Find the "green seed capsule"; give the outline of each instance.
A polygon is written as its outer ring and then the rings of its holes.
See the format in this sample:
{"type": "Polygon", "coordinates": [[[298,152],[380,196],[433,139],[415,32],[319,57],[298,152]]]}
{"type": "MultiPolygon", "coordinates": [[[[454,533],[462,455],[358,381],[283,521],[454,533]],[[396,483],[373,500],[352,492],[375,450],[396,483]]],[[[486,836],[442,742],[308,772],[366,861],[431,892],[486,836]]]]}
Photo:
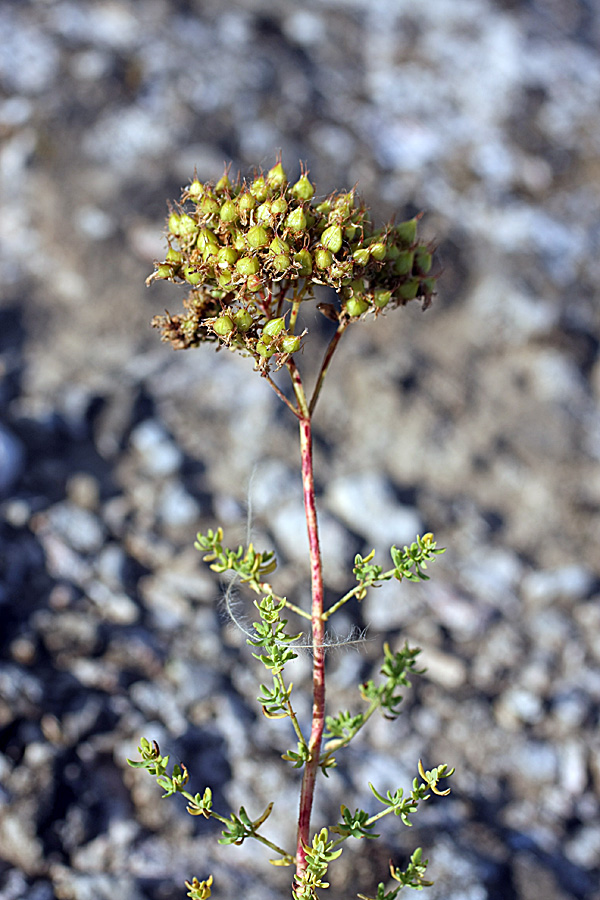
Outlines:
{"type": "Polygon", "coordinates": [[[398,287],[398,293],[401,298],[408,301],[414,299],[417,295],[420,283],[419,279],[411,279],[398,287]]]}
{"type": "Polygon", "coordinates": [[[296,232],[300,232],[305,230],[307,226],[307,219],[303,209],[299,207],[290,212],[286,219],[285,223],[287,227],[296,232]]]}
{"type": "Polygon", "coordinates": [[[278,317],[270,320],[266,323],[263,329],[263,341],[265,335],[271,338],[280,334],[285,328],[285,319],[282,317],[278,317]]]}
{"type": "Polygon", "coordinates": [[[263,176],[259,176],[254,180],[249,189],[251,194],[254,196],[259,203],[263,202],[268,196],[268,192],[265,180],[263,176]]]}
{"type": "Polygon", "coordinates": [[[230,316],[226,315],[219,316],[213,324],[213,328],[216,334],[222,337],[226,337],[234,331],[234,323],[230,316]]]}
{"type": "Polygon", "coordinates": [[[244,256],[237,260],[236,264],[236,268],[240,275],[247,277],[251,275],[256,275],[260,269],[260,264],[259,260],[253,257],[244,256]]]}
{"type": "Polygon", "coordinates": [[[156,277],[160,279],[167,279],[173,277],[173,269],[170,265],[162,264],[156,268],[156,277]]]}
{"type": "Polygon", "coordinates": [[[358,317],[369,308],[369,304],[364,298],[356,297],[352,297],[347,300],[345,304],[346,310],[351,317],[358,317]]]}
{"type": "Polygon", "coordinates": [[[276,254],[288,253],[290,250],[290,246],[284,241],[280,238],[276,236],[273,239],[270,244],[269,249],[271,253],[276,254]]]}
{"type": "Polygon", "coordinates": [[[208,216],[209,215],[218,214],[220,210],[220,206],[218,202],[215,198],[208,195],[205,195],[202,199],[199,206],[203,214],[208,216]]]}
{"type": "Polygon", "coordinates": [[[175,235],[180,235],[180,216],[175,213],[171,213],[168,219],[168,231],[175,235]]]}
{"type": "Polygon", "coordinates": [[[341,249],[343,237],[342,228],[338,225],[331,225],[323,231],[321,238],[322,245],[333,253],[337,253],[341,249]]]}
{"type": "Polygon", "coordinates": [[[287,177],[281,163],[279,162],[268,171],[267,178],[268,184],[272,187],[281,187],[287,184],[287,177]]]}
{"type": "Polygon", "coordinates": [[[238,217],[238,213],[236,205],[233,200],[226,200],[221,207],[220,212],[220,218],[222,222],[229,223],[235,221],[238,217]]]}
{"type": "Polygon", "coordinates": [[[394,263],[393,270],[396,275],[406,275],[412,272],[414,257],[414,251],[408,250],[400,252],[394,263]]]}
{"type": "Polygon", "coordinates": [[[254,196],[250,192],[245,192],[239,196],[237,200],[238,210],[241,212],[246,212],[251,210],[255,208],[257,202],[254,196]]]}
{"type": "Polygon", "coordinates": [[[227,268],[235,264],[240,254],[232,247],[222,247],[218,252],[217,256],[218,264],[221,268],[227,268]]]}
{"type": "Polygon", "coordinates": [[[281,342],[281,348],[282,352],[287,353],[293,353],[297,352],[300,348],[301,344],[301,339],[299,336],[291,335],[286,335],[281,342]]]}
{"type": "Polygon", "coordinates": [[[388,304],[392,296],[392,292],[388,290],[376,289],[374,293],[373,301],[375,306],[379,308],[385,308],[388,304]]]}
{"type": "Polygon", "coordinates": [[[258,249],[265,246],[269,241],[269,235],[267,229],[261,225],[255,225],[247,232],[246,237],[248,245],[254,249],[258,249]]]}
{"type": "Polygon", "coordinates": [[[217,280],[220,287],[226,289],[230,287],[233,279],[233,276],[230,270],[224,269],[226,270],[220,270],[217,276],[217,280]]]}
{"type": "Polygon", "coordinates": [[[315,189],[305,173],[303,174],[297,182],[291,187],[291,192],[294,197],[304,200],[310,200],[314,194],[315,189]]]}
{"type": "Polygon", "coordinates": [[[300,266],[298,273],[301,277],[308,277],[312,272],[312,267],[313,263],[311,255],[308,250],[301,250],[294,254],[294,262],[300,266]]]}
{"type": "Polygon", "coordinates": [[[326,269],[332,264],[333,260],[333,255],[330,250],[323,248],[318,248],[315,250],[314,257],[316,266],[320,269],[326,269]]]}
{"type": "Polygon", "coordinates": [[[287,202],[284,197],[278,197],[271,202],[270,206],[272,214],[277,216],[282,215],[286,212],[288,206],[287,202]]]}
{"type": "Polygon", "coordinates": [[[316,211],[322,215],[328,215],[331,209],[331,200],[325,200],[316,207],[316,211]]]}
{"type": "Polygon", "coordinates": [[[259,340],[256,345],[256,350],[261,357],[265,358],[269,358],[273,356],[276,350],[269,345],[259,340]]]}
{"type": "Polygon", "coordinates": [[[185,266],[183,270],[184,276],[186,281],[192,285],[196,285],[200,283],[202,279],[201,273],[196,270],[194,266],[185,266]]]}
{"type": "Polygon", "coordinates": [[[368,263],[370,255],[368,248],[361,248],[353,252],[352,256],[355,262],[360,266],[364,266],[368,263]]]}
{"type": "Polygon", "coordinates": [[[242,231],[237,231],[232,233],[232,241],[234,249],[241,252],[246,248],[246,240],[244,235],[242,231]]]}
{"type": "Polygon", "coordinates": [[[255,274],[248,277],[246,283],[246,290],[253,293],[258,291],[262,288],[263,284],[263,280],[259,274],[255,274]]]}
{"type": "Polygon", "coordinates": [[[204,191],[204,185],[198,180],[196,179],[189,184],[187,191],[189,196],[192,201],[198,202],[203,195],[204,191]]]}
{"type": "Polygon", "coordinates": [[[414,260],[415,266],[419,274],[425,275],[429,273],[432,265],[432,254],[423,246],[419,246],[416,251],[414,260]]]}
{"type": "Polygon", "coordinates": [[[172,248],[169,248],[166,255],[166,262],[168,262],[176,265],[182,263],[182,253],[172,248]]]}
{"type": "Polygon", "coordinates": [[[285,254],[278,254],[271,260],[271,264],[273,268],[276,272],[284,272],[289,268],[291,264],[291,260],[289,255],[285,254]]]}
{"type": "Polygon", "coordinates": [[[268,222],[272,218],[270,201],[264,201],[256,210],[255,216],[258,222],[268,222]]]}
{"type": "Polygon", "coordinates": [[[215,253],[217,252],[219,246],[217,238],[213,231],[207,228],[204,228],[200,230],[197,238],[196,245],[200,251],[204,252],[215,253]]]}
{"type": "Polygon", "coordinates": [[[384,242],[377,242],[369,245],[369,250],[370,256],[379,261],[384,261],[386,254],[386,246],[384,242]]]}
{"type": "Polygon", "coordinates": [[[227,174],[225,173],[217,183],[215,189],[217,193],[222,193],[227,190],[231,189],[231,183],[229,179],[227,174]]]}
{"type": "Polygon", "coordinates": [[[398,224],[394,229],[396,241],[405,247],[409,247],[413,245],[416,239],[417,225],[417,219],[415,216],[414,218],[398,224]]]}
{"type": "Polygon", "coordinates": [[[239,309],[234,316],[234,322],[239,332],[246,333],[251,328],[253,321],[251,314],[245,309],[239,309]]]}
{"type": "Polygon", "coordinates": [[[353,241],[359,231],[359,227],[356,225],[348,225],[344,227],[344,235],[345,239],[349,241],[353,241]]]}
{"type": "Polygon", "coordinates": [[[189,237],[195,234],[198,230],[198,226],[195,220],[190,216],[186,214],[182,214],[179,218],[179,229],[178,234],[183,237],[189,237]]]}

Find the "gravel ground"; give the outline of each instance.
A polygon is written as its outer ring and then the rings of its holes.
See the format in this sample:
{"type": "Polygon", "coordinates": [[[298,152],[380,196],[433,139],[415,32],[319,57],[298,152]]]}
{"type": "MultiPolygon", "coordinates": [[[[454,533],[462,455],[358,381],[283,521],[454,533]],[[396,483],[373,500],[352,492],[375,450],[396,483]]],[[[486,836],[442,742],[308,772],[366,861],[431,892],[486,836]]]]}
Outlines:
{"type": "MultiPolygon", "coordinates": [[[[368,803],[367,780],[385,789],[410,785],[417,759],[454,764],[453,794],[420,813],[412,831],[387,823],[380,842],[346,853],[329,892],[331,900],[375,891],[391,856],[399,863],[421,842],[431,862],[430,900],[600,900],[600,563],[600,388],[598,282],[600,275],[600,12],[592,0],[312,0],[305,4],[267,0],[96,0],[19,0],[0,4],[0,171],[2,198],[0,277],[0,609],[0,896],[5,900],[172,900],[184,896],[183,879],[215,873],[215,896],[286,897],[288,872],[271,868],[257,849],[220,847],[213,829],[159,796],[153,780],[126,767],[142,733],[188,764],[196,791],[210,784],[221,807],[258,809],[277,796],[272,833],[289,840],[293,832],[298,778],[278,760],[288,738],[285,728],[257,715],[254,661],[219,600],[222,590],[191,547],[196,531],[222,523],[231,544],[244,539],[250,514],[255,543],[278,550],[281,590],[303,603],[307,592],[294,422],[247,361],[209,349],[175,354],[148,327],[152,314],[178,307],[175,287],[143,284],[161,250],[165,204],[193,174],[218,179],[225,161],[240,169],[271,165],[278,149],[292,178],[304,159],[321,193],[356,184],[378,218],[424,211],[423,233],[435,237],[443,273],[435,306],[424,315],[410,307],[351,331],[331,371],[316,420],[316,451],[328,590],[332,598],[345,588],[353,554],[410,540],[415,531],[432,530],[447,549],[426,585],[384,587],[341,621],[340,629],[369,628],[362,648],[332,650],[329,665],[336,705],[357,708],[355,685],[377,667],[382,641],[419,643],[427,672],[407,695],[405,714],[393,723],[378,721],[347,755],[318,796],[315,823],[334,820],[340,803],[368,803]]],[[[298,696],[309,662],[300,658],[294,676],[298,696]]],[[[239,616],[251,616],[249,600],[239,596],[239,616]]],[[[307,326],[323,337],[316,315],[307,326]]]]}

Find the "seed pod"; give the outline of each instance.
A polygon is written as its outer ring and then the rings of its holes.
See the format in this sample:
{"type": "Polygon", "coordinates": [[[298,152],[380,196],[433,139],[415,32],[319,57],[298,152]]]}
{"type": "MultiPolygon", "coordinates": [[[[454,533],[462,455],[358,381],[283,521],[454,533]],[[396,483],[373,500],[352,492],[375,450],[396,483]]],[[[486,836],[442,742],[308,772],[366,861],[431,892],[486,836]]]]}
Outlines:
{"type": "Polygon", "coordinates": [[[272,215],[281,215],[285,213],[288,206],[287,202],[284,197],[278,197],[271,201],[270,207],[272,215]]]}
{"type": "Polygon", "coordinates": [[[399,286],[398,291],[399,296],[404,300],[408,301],[414,299],[417,295],[420,283],[419,279],[414,278],[399,286]]]}
{"type": "Polygon", "coordinates": [[[280,161],[277,164],[270,169],[267,175],[267,181],[270,187],[275,188],[281,187],[287,184],[287,177],[280,161]]]}
{"type": "Polygon", "coordinates": [[[176,265],[182,263],[182,253],[170,247],[167,252],[166,257],[166,262],[176,265]]]}
{"type": "Polygon", "coordinates": [[[310,200],[314,194],[315,189],[305,173],[303,174],[297,182],[291,187],[291,192],[294,197],[304,200],[310,200]]]}
{"type": "Polygon", "coordinates": [[[369,260],[370,254],[368,248],[358,248],[352,255],[352,257],[359,266],[366,266],[369,260]]]}
{"type": "Polygon", "coordinates": [[[289,255],[285,254],[278,254],[271,260],[271,264],[273,268],[276,272],[284,272],[289,268],[291,264],[291,260],[289,255]]]}
{"type": "Polygon", "coordinates": [[[156,277],[160,279],[167,279],[172,277],[174,275],[172,266],[165,264],[160,264],[155,271],[156,277]]]}
{"type": "Polygon", "coordinates": [[[188,265],[183,268],[183,273],[186,281],[192,285],[196,285],[200,283],[202,279],[201,273],[197,271],[195,267],[188,265]]]}
{"type": "Polygon", "coordinates": [[[349,241],[353,241],[357,234],[359,230],[358,225],[351,224],[344,227],[344,231],[343,232],[345,239],[349,241]]]}
{"type": "Polygon", "coordinates": [[[255,225],[246,233],[246,239],[249,246],[254,249],[258,249],[265,246],[269,241],[269,235],[267,229],[262,225],[255,225]]]}
{"type": "Polygon", "coordinates": [[[220,210],[220,219],[225,223],[229,223],[235,221],[238,217],[238,213],[235,202],[229,199],[224,202],[220,210]]]}
{"type": "Polygon", "coordinates": [[[245,192],[237,198],[238,211],[242,212],[246,212],[251,210],[255,208],[257,202],[255,197],[249,192],[245,192]]]}
{"type": "Polygon", "coordinates": [[[286,335],[281,341],[281,351],[285,353],[293,353],[297,352],[300,348],[301,344],[301,337],[294,335],[286,335]]]}
{"type": "Polygon", "coordinates": [[[190,183],[187,189],[187,193],[190,199],[195,202],[198,202],[203,195],[204,191],[204,186],[199,180],[195,179],[190,183]]]}
{"type": "Polygon", "coordinates": [[[428,274],[432,265],[432,255],[425,246],[420,245],[416,250],[414,262],[417,272],[422,275],[428,274]]]}
{"type": "Polygon", "coordinates": [[[190,216],[186,214],[183,214],[178,217],[178,229],[175,233],[182,237],[189,237],[195,234],[198,230],[198,226],[195,220],[190,216]]]}
{"type": "Polygon", "coordinates": [[[296,232],[300,232],[305,230],[307,226],[307,219],[303,209],[301,207],[297,207],[290,212],[287,217],[285,223],[287,227],[296,232]]]}
{"type": "Polygon", "coordinates": [[[262,277],[258,274],[248,276],[246,283],[246,290],[253,293],[258,291],[262,288],[263,284],[262,277]]]}
{"type": "Polygon", "coordinates": [[[314,253],[315,265],[320,269],[327,269],[333,263],[333,255],[329,249],[321,248],[317,248],[314,253]]]}
{"type": "Polygon", "coordinates": [[[260,340],[257,343],[255,348],[259,355],[265,358],[269,358],[273,356],[275,352],[274,348],[260,340]]]}
{"type": "Polygon", "coordinates": [[[256,275],[260,269],[260,261],[254,257],[242,256],[236,263],[236,268],[240,275],[247,277],[251,275],[256,275]]]}
{"type": "Polygon", "coordinates": [[[231,236],[234,249],[241,252],[246,248],[246,240],[243,231],[234,231],[231,236]]]}
{"type": "Polygon", "coordinates": [[[406,275],[412,272],[414,257],[414,251],[408,250],[400,252],[394,263],[393,270],[396,275],[406,275]]]}
{"type": "Polygon", "coordinates": [[[231,188],[231,183],[226,172],[217,183],[215,186],[215,191],[218,193],[222,193],[231,188]]]}
{"type": "Polygon", "coordinates": [[[221,287],[226,289],[230,287],[233,279],[233,276],[231,271],[227,269],[224,269],[219,271],[217,278],[218,283],[221,287]]]}
{"type": "Polygon", "coordinates": [[[379,241],[374,243],[369,246],[369,250],[370,256],[379,261],[384,261],[386,254],[386,246],[384,242],[379,241]]]}
{"type": "Polygon", "coordinates": [[[226,315],[219,316],[213,324],[213,329],[218,336],[226,337],[234,331],[234,323],[230,316],[226,315]]]}
{"type": "Polygon", "coordinates": [[[263,329],[263,341],[265,335],[271,338],[281,334],[285,328],[285,321],[284,317],[279,317],[268,320],[263,329]]]}
{"type": "Polygon", "coordinates": [[[209,216],[214,214],[218,214],[220,210],[220,206],[217,200],[213,197],[207,194],[205,194],[200,203],[199,206],[200,209],[204,215],[209,216]]]}
{"type": "Polygon", "coordinates": [[[326,199],[328,200],[323,201],[316,207],[316,211],[322,215],[328,215],[331,209],[331,199],[326,199]]]}
{"type": "Polygon", "coordinates": [[[218,239],[212,230],[208,228],[204,228],[199,231],[196,243],[197,248],[205,255],[215,254],[219,248],[218,239]]]}
{"type": "Polygon", "coordinates": [[[253,323],[253,319],[250,313],[245,309],[239,309],[234,315],[234,322],[239,332],[246,333],[251,327],[253,323]]]}
{"type": "Polygon", "coordinates": [[[171,213],[168,219],[168,231],[175,235],[180,235],[180,216],[175,213],[171,213]]]}
{"type": "Polygon", "coordinates": [[[223,247],[218,251],[217,258],[219,267],[223,268],[227,268],[233,265],[237,260],[240,254],[232,247],[223,247]]]}
{"type": "Polygon", "coordinates": [[[255,217],[258,222],[268,222],[272,219],[271,206],[270,201],[264,201],[256,210],[255,217]]]}
{"type": "Polygon", "coordinates": [[[324,247],[335,254],[341,249],[343,237],[342,228],[338,225],[331,225],[323,231],[321,238],[321,242],[324,247]]]}
{"type": "Polygon", "coordinates": [[[405,247],[409,247],[413,245],[416,239],[417,225],[417,217],[398,224],[394,229],[395,238],[398,243],[405,247]]]}
{"type": "Polygon", "coordinates": [[[347,300],[345,304],[346,310],[351,317],[358,317],[370,307],[368,303],[363,297],[352,297],[347,300]]]}
{"type": "Polygon", "coordinates": [[[379,308],[385,308],[388,304],[392,296],[392,292],[388,290],[380,289],[376,289],[374,292],[373,301],[374,305],[379,308]]]}
{"type": "Polygon", "coordinates": [[[284,241],[280,237],[275,236],[271,242],[269,248],[270,252],[274,254],[278,254],[287,253],[290,251],[290,246],[284,241]]]}
{"type": "Polygon", "coordinates": [[[258,176],[252,183],[249,188],[250,192],[256,199],[260,203],[264,201],[268,196],[268,192],[265,180],[263,176],[258,176]]]}
{"type": "Polygon", "coordinates": [[[298,271],[298,275],[302,277],[308,277],[312,272],[313,261],[310,252],[307,250],[303,249],[294,254],[294,262],[300,265],[300,269],[298,271]]]}

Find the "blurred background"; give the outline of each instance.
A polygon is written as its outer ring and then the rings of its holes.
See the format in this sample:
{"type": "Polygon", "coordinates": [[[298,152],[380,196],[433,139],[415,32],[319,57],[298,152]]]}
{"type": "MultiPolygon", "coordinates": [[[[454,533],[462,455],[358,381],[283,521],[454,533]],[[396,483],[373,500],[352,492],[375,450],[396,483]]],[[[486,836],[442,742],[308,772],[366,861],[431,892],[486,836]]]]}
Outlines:
{"type": "MultiPolygon", "coordinates": [[[[172,900],[185,896],[184,879],[215,877],[214,897],[287,897],[291,872],[270,867],[261,847],[221,848],[211,824],[187,816],[177,798],[162,800],[153,779],[126,766],[142,734],[159,741],[162,752],[188,765],[193,793],[211,785],[219,809],[258,812],[277,798],[269,832],[278,842],[293,843],[299,774],[279,759],[291,739],[284,724],[263,719],[255,702],[259,673],[243,636],[224,615],[221,586],[192,547],[196,531],[222,523],[233,546],[251,529],[256,546],[278,551],[280,592],[303,604],[308,591],[295,422],[248,361],[207,348],[175,354],[148,326],[153,314],[178,310],[185,291],[163,283],[146,290],[144,280],[163,251],[166,208],[193,174],[216,181],[227,163],[244,172],[272,166],[279,151],[291,179],[305,162],[320,194],[357,185],[377,221],[423,212],[422,232],[438,246],[439,296],[426,314],[410,306],[348,330],[315,415],[316,461],[329,599],[348,588],[353,554],[400,544],[429,529],[449,551],[435,562],[427,584],[385,587],[337,620],[341,638],[355,626],[367,629],[363,645],[330,652],[330,712],[361,709],[356,684],[377,672],[382,641],[418,643],[427,672],[407,693],[405,712],[395,723],[379,721],[344,756],[317,796],[315,827],[338,820],[340,804],[373,806],[367,780],[383,791],[410,786],[418,761],[456,765],[452,795],[423,807],[412,830],[384,819],[380,841],[347,849],[332,877],[330,899],[375,893],[391,858],[401,866],[418,843],[430,859],[430,900],[592,900],[600,899],[600,562],[600,389],[598,283],[600,276],[600,9],[594,0],[283,0],[6,0],[0,4],[0,172],[2,195],[0,279],[0,896],[5,900],[172,900]]],[[[293,674],[299,699],[310,661],[300,658],[293,674]]],[[[307,322],[317,341],[327,323],[315,312],[307,322]]],[[[250,619],[251,601],[240,593],[236,613],[250,619]]]]}

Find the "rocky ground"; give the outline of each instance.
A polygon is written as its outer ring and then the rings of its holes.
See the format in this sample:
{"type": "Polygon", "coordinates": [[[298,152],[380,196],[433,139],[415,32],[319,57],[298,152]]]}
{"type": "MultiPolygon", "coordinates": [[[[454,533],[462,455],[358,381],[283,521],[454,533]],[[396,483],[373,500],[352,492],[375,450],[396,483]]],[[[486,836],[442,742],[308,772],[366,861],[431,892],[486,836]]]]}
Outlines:
{"type": "MultiPolygon", "coordinates": [[[[356,684],[377,669],[382,641],[419,643],[428,671],[407,695],[405,714],[394,723],[377,721],[318,794],[315,823],[336,820],[340,803],[368,803],[367,780],[385,789],[410,785],[417,760],[454,764],[453,794],[419,813],[412,831],[390,822],[380,842],[345,853],[329,892],[331,899],[375,892],[391,857],[400,864],[419,842],[431,861],[431,900],[598,900],[600,896],[600,565],[598,559],[600,491],[600,328],[596,287],[600,274],[600,13],[587,0],[313,0],[305,4],[267,0],[96,0],[23,0],[0,5],[0,174],[3,190],[0,325],[0,644],[0,896],[5,900],[174,900],[185,895],[184,879],[214,872],[216,897],[287,897],[288,871],[269,868],[260,849],[220,847],[214,830],[159,794],[153,780],[126,767],[142,733],[188,764],[196,791],[210,784],[221,807],[259,811],[274,797],[273,831],[283,842],[293,834],[298,778],[279,758],[289,739],[284,727],[257,714],[255,661],[219,602],[222,589],[191,547],[196,531],[222,523],[232,544],[244,539],[250,514],[254,543],[278,550],[281,590],[305,602],[306,580],[294,421],[247,361],[209,349],[173,354],[147,326],[152,315],[179,306],[175,287],[143,284],[161,252],[165,204],[193,174],[218,179],[224,163],[271,166],[278,148],[292,177],[305,159],[322,193],[356,184],[379,218],[425,211],[423,229],[436,240],[443,273],[434,309],[407,309],[351,329],[330,374],[316,420],[316,453],[329,595],[345,590],[354,553],[410,540],[415,531],[432,530],[447,549],[426,585],[383,588],[343,618],[340,629],[368,628],[363,646],[330,652],[331,695],[341,707],[357,708],[356,684]]],[[[309,662],[300,658],[294,676],[298,696],[309,662]]],[[[237,614],[249,618],[252,604],[240,594],[237,614]]],[[[324,336],[316,312],[307,327],[324,336]]]]}

